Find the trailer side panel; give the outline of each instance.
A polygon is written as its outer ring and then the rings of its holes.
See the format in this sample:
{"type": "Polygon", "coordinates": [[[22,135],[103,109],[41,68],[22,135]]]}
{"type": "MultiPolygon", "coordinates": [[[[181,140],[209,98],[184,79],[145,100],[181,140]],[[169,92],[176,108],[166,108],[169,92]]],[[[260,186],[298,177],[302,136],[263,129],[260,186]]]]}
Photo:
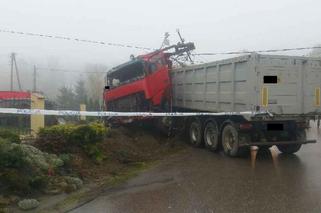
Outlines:
{"type": "Polygon", "coordinates": [[[253,110],[258,107],[266,109],[275,114],[282,115],[313,115],[320,114],[321,59],[302,57],[262,55],[258,54],[252,54],[250,55],[183,68],[172,70],[173,106],[189,110],[219,112],[236,112],[253,110]]]}

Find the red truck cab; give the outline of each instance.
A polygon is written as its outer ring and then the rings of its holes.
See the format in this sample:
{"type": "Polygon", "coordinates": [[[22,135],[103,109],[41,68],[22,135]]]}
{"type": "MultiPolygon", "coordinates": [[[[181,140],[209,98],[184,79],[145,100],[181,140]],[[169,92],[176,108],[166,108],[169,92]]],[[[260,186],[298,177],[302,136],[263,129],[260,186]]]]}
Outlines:
{"type": "Polygon", "coordinates": [[[157,51],[146,55],[139,56],[124,64],[117,66],[108,72],[106,78],[106,85],[104,93],[104,99],[106,110],[111,111],[139,112],[148,111],[153,111],[158,108],[161,108],[161,104],[168,102],[169,94],[170,82],[169,69],[170,71],[171,62],[168,55],[162,51],[157,51]]]}

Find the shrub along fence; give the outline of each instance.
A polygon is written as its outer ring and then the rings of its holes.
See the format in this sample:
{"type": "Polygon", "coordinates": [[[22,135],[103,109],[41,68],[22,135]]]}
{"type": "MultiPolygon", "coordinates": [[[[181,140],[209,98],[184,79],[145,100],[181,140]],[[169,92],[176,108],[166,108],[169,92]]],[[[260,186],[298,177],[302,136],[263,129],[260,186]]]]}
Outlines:
{"type": "Polygon", "coordinates": [[[55,125],[50,127],[47,127],[40,129],[36,142],[36,146],[42,150],[51,153],[60,154],[67,153],[71,153],[75,152],[80,149],[85,152],[88,156],[92,158],[98,162],[100,162],[104,157],[101,151],[98,147],[99,144],[103,142],[104,138],[108,133],[108,129],[101,123],[93,122],[95,123],[77,125],[75,124],[55,125]]]}

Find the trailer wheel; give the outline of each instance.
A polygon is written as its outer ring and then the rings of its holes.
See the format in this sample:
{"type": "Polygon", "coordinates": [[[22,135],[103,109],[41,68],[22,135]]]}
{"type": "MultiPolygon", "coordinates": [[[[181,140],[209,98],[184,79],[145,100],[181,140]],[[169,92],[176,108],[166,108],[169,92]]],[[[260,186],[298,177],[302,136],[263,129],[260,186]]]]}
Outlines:
{"type": "Polygon", "coordinates": [[[202,130],[202,125],[200,120],[196,119],[195,119],[190,123],[189,130],[189,139],[191,144],[195,147],[200,147],[202,144],[203,139],[202,130]]]}
{"type": "Polygon", "coordinates": [[[216,122],[210,121],[206,124],[204,132],[204,141],[206,148],[207,148],[212,151],[214,151],[218,150],[219,144],[219,132],[218,127],[216,122]]]}
{"type": "Polygon", "coordinates": [[[232,157],[242,156],[246,154],[249,149],[247,148],[249,147],[239,147],[239,137],[237,129],[232,125],[231,124],[227,124],[224,128],[222,134],[222,143],[223,149],[225,154],[232,157]]]}
{"type": "Polygon", "coordinates": [[[277,145],[277,146],[279,150],[280,151],[285,154],[292,154],[300,150],[301,146],[301,144],[291,144],[287,145],[277,145]]]}
{"type": "MultiPolygon", "coordinates": [[[[300,150],[300,149],[302,145],[303,144],[291,144],[287,145],[277,145],[277,146],[279,150],[280,151],[285,154],[291,154],[295,153],[300,150]]],[[[296,137],[297,141],[305,141],[306,139],[306,134],[305,130],[301,130],[296,133],[296,137]]]]}

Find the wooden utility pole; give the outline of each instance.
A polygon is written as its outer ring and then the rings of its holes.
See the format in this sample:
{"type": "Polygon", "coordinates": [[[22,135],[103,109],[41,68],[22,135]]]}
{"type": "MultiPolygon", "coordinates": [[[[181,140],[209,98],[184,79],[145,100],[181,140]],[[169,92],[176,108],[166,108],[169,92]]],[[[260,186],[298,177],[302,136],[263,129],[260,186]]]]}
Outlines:
{"type": "Polygon", "coordinates": [[[10,91],[13,91],[13,63],[14,53],[12,53],[10,57],[11,60],[10,61],[11,66],[10,81],[10,91]]]}
{"type": "Polygon", "coordinates": [[[15,55],[17,54],[13,53],[11,55],[11,72],[10,79],[11,77],[10,82],[10,90],[13,91],[13,66],[15,66],[16,75],[18,83],[19,89],[21,92],[22,90],[22,88],[19,75],[19,71],[18,69],[15,55]]]}
{"type": "Polygon", "coordinates": [[[19,73],[16,60],[15,55],[14,53],[14,59],[13,57],[15,66],[17,80],[18,82],[19,90],[22,91],[22,88],[20,80],[19,73]]]}

